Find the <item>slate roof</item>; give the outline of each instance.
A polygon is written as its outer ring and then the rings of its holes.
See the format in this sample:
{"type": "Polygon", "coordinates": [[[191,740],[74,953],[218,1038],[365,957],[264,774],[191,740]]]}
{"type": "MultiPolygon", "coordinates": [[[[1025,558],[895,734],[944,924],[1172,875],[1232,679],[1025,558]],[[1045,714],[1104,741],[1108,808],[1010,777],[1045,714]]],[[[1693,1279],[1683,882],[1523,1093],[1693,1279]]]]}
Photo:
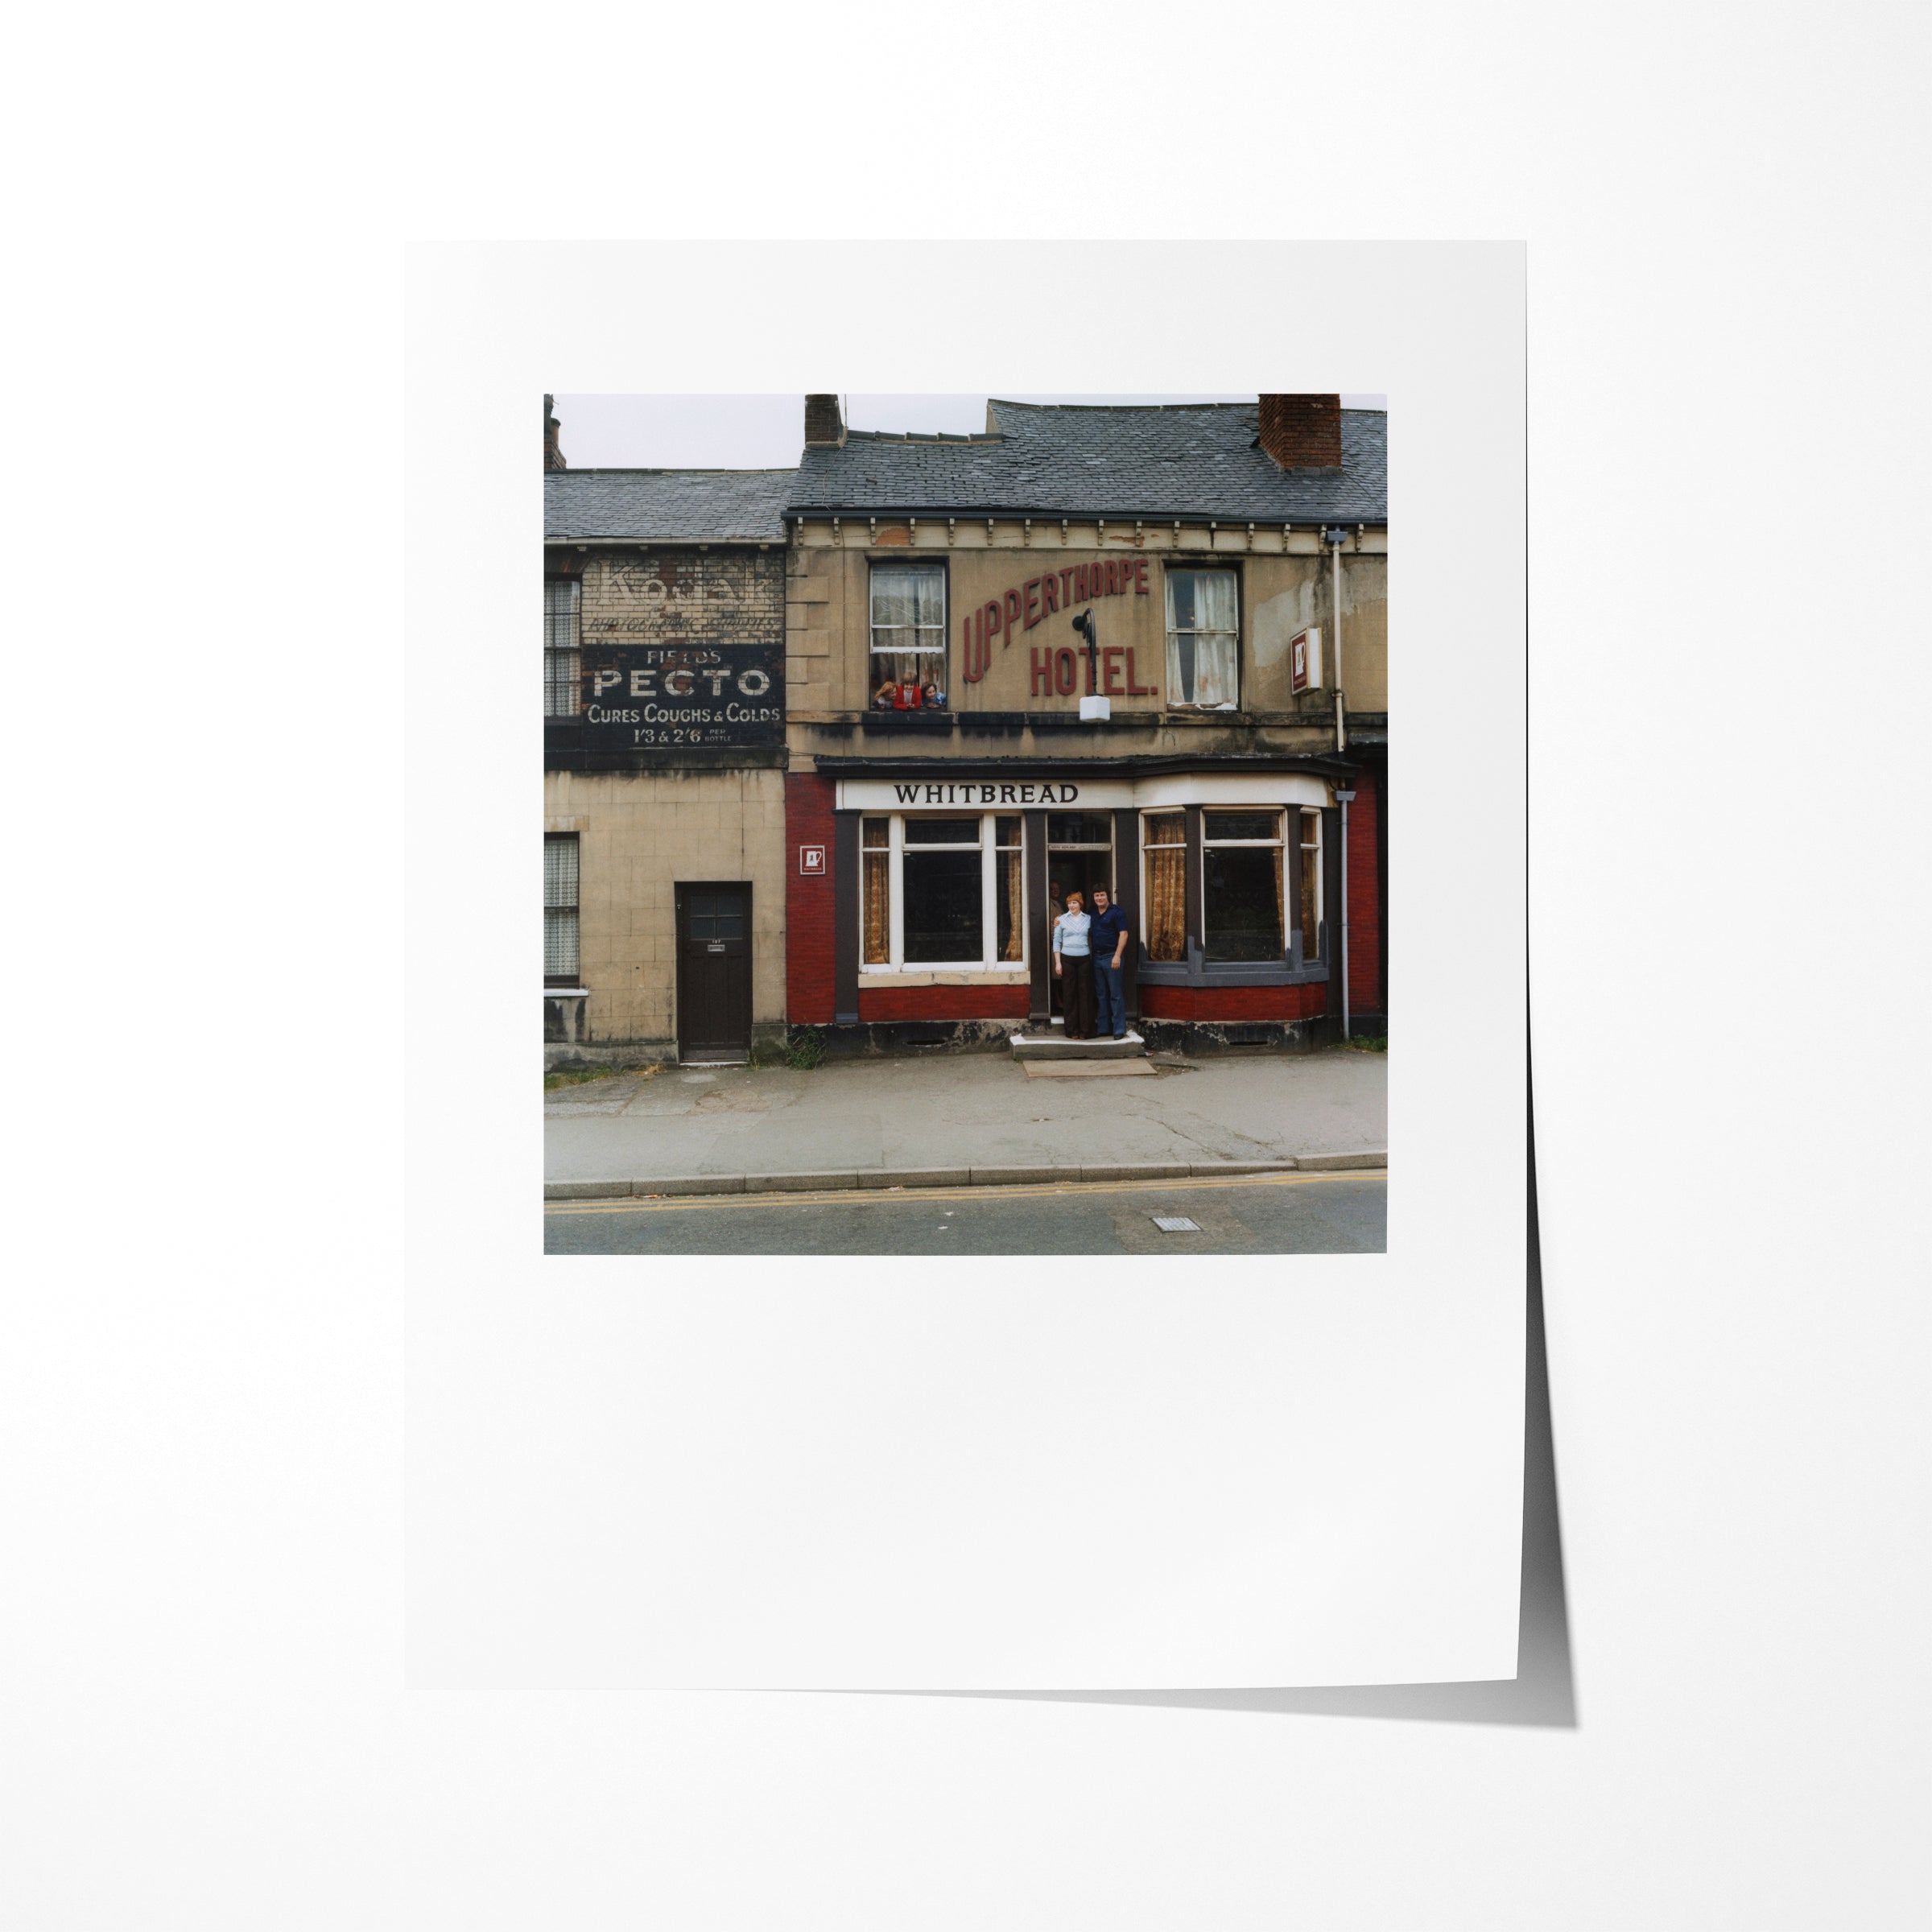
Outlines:
{"type": "Polygon", "coordinates": [[[795,485],[794,470],[603,469],[551,471],[543,475],[546,540],[694,541],[783,543],[786,535],[782,512],[795,485]]]}
{"type": "Polygon", "coordinates": [[[1282,471],[1258,445],[1258,404],[1114,406],[1030,405],[993,399],[989,407],[997,435],[969,440],[851,432],[844,448],[807,447],[786,506],[795,513],[924,511],[1124,517],[1202,516],[1238,520],[1386,523],[1386,412],[1350,409],[1342,411],[1343,465],[1338,469],[1282,471]]]}

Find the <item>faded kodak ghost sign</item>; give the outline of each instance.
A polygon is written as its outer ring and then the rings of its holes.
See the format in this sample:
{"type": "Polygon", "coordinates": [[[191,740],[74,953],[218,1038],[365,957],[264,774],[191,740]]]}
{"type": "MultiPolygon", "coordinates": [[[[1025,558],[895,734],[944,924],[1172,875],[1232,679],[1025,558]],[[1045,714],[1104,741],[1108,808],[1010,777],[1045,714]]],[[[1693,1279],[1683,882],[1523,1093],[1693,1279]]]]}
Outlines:
{"type": "MultiPolygon", "coordinates": [[[[1071,612],[1107,597],[1150,595],[1146,557],[1100,557],[1044,572],[1005,590],[968,612],[962,621],[961,677],[968,684],[982,681],[991,665],[994,639],[1005,646],[1059,611],[1071,612]]],[[[1135,647],[1106,645],[1084,649],[1078,639],[1072,642],[1030,646],[1030,695],[1035,697],[1088,696],[1136,697],[1158,696],[1158,683],[1149,666],[1147,683],[1141,683],[1135,647]]]]}
{"type": "Polygon", "coordinates": [[[783,652],[782,645],[588,646],[582,654],[579,720],[586,746],[625,749],[697,745],[777,745],[783,741],[783,652]]]}

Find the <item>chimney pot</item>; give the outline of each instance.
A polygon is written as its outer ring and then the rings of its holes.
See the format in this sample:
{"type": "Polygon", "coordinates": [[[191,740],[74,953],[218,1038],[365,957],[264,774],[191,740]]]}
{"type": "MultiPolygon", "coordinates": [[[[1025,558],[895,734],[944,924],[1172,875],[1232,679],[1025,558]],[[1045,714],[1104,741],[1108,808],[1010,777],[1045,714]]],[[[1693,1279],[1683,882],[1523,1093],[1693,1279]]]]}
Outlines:
{"type": "Polygon", "coordinates": [[[807,446],[843,447],[847,438],[837,394],[807,394],[805,398],[804,440],[807,446]]]}
{"type": "Polygon", "coordinates": [[[1260,441],[1262,448],[1284,469],[1340,468],[1342,462],[1340,394],[1262,395],[1259,398],[1260,441]]]}

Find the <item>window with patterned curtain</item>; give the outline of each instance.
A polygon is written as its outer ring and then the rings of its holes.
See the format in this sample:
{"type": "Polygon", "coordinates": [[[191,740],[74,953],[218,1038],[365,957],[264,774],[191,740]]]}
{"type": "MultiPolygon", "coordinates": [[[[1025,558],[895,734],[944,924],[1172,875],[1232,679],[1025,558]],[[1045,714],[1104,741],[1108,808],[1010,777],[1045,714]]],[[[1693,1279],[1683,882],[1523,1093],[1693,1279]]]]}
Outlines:
{"type": "Polygon", "coordinates": [[[995,892],[997,959],[1005,964],[1020,963],[1024,957],[1024,938],[1022,820],[1019,815],[996,817],[995,825],[997,876],[995,892]]]}
{"type": "Polygon", "coordinates": [[[580,974],[579,915],[579,840],[576,834],[547,835],[545,841],[545,975],[547,985],[576,985],[580,974]]]}
{"type": "Polygon", "coordinates": [[[860,834],[861,965],[865,969],[891,972],[929,968],[997,970],[1026,964],[1022,815],[927,812],[862,817],[860,834]]]}
{"type": "Polygon", "coordinates": [[[868,965],[888,965],[890,959],[890,822],[886,818],[864,819],[861,828],[863,945],[862,963],[868,965]]]}
{"type": "Polygon", "coordinates": [[[580,682],[580,581],[574,578],[545,581],[545,716],[572,717],[578,715],[580,682]]]}
{"type": "Polygon", "coordinates": [[[1186,819],[1183,811],[1148,813],[1141,820],[1144,877],[1142,896],[1143,941],[1149,960],[1179,962],[1185,958],[1186,912],[1185,902],[1186,819]]]}

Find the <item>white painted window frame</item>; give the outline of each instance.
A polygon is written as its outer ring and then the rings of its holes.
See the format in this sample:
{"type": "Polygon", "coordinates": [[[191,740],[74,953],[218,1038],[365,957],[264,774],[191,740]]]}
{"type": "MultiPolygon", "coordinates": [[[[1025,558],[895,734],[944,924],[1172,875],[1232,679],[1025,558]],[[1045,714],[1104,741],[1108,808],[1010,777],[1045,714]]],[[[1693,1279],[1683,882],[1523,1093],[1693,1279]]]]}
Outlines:
{"type": "Polygon", "coordinates": [[[871,705],[874,685],[872,663],[875,657],[912,655],[916,660],[937,656],[939,664],[939,684],[950,701],[950,621],[951,603],[949,575],[944,564],[923,559],[874,559],[868,565],[868,652],[866,704],[871,705]],[[910,646],[882,645],[877,641],[881,627],[877,622],[873,590],[880,572],[914,570],[936,576],[939,585],[941,613],[938,625],[884,627],[910,630],[913,638],[910,646]],[[931,633],[937,641],[922,641],[931,633]]]}
{"type": "MultiPolygon", "coordinates": [[[[1030,967],[1030,935],[1022,919],[1022,958],[1017,961],[997,958],[998,854],[1009,851],[1020,854],[1022,904],[1028,883],[1023,820],[1020,838],[1007,846],[997,844],[997,819],[1022,815],[1011,810],[972,814],[928,810],[890,812],[870,811],[862,814],[860,838],[861,876],[858,908],[861,969],[862,975],[995,972],[1011,974],[1030,967]],[[983,957],[975,960],[906,962],[904,952],[904,859],[908,848],[903,833],[906,817],[956,818],[962,824],[977,824],[980,832],[983,957]],[[864,820],[885,819],[889,827],[889,960],[885,964],[864,962],[865,908],[863,891],[864,820]]],[[[950,844],[920,844],[910,848],[915,852],[973,850],[968,840],[950,844]]]]}

